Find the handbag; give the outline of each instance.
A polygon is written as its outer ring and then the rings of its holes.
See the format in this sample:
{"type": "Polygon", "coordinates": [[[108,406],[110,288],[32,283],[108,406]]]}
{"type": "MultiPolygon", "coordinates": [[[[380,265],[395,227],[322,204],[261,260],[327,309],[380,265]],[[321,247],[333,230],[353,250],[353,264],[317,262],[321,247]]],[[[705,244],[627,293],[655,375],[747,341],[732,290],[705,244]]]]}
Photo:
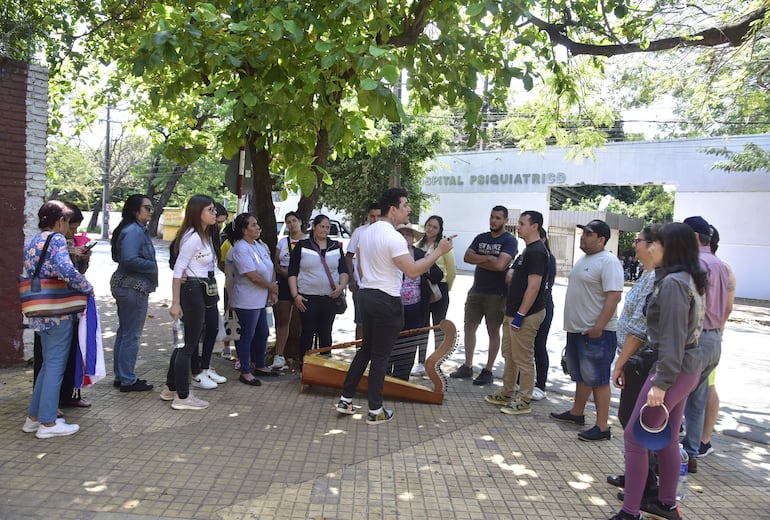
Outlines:
{"type": "Polygon", "coordinates": [[[59,278],[39,278],[41,266],[47,252],[51,239],[55,233],[50,233],[46,240],[32,278],[19,277],[17,284],[21,301],[22,313],[28,317],[49,317],[80,313],[85,309],[87,301],[87,294],[73,289],[63,280],[59,278]]]}
{"type": "Polygon", "coordinates": [[[241,332],[240,324],[236,314],[231,308],[225,312],[223,324],[224,336],[223,341],[235,341],[240,340],[241,332]]]}
{"type": "MultiPolygon", "coordinates": [[[[336,286],[334,283],[331,273],[324,256],[320,254],[320,249],[313,239],[309,239],[310,243],[318,254],[330,284],[332,291],[336,290],[336,286]]],[[[333,300],[336,314],[344,314],[347,309],[346,293],[344,289],[341,295],[333,300]]]]}
{"type": "Polygon", "coordinates": [[[633,354],[629,357],[623,369],[633,371],[642,378],[646,378],[658,358],[658,351],[645,344],[641,347],[633,354]]]}
{"type": "Polygon", "coordinates": [[[443,296],[440,289],[439,284],[435,283],[428,280],[428,284],[430,293],[430,297],[429,300],[431,304],[440,301],[443,296]]]}

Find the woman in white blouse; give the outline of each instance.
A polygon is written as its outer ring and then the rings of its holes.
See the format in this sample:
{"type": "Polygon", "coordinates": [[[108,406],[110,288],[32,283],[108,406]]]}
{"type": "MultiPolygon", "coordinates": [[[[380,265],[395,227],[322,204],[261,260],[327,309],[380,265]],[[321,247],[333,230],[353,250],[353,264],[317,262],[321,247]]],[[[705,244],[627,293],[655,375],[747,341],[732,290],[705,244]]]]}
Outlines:
{"type": "MultiPolygon", "coordinates": [[[[172,408],[182,410],[206,409],[209,403],[194,396],[190,389],[191,360],[205,331],[203,354],[200,363],[202,371],[194,376],[202,388],[217,387],[210,375],[209,361],[218,329],[218,292],[213,272],[219,260],[219,238],[216,226],[216,211],[213,199],[205,195],[194,195],[188,202],[183,223],[177,234],[174,245],[177,256],[175,261],[172,288],[172,304],[168,312],[174,320],[181,319],[184,325],[184,345],[174,349],[170,361],[166,386],[161,393],[161,399],[172,401],[172,408]]],[[[213,377],[223,378],[214,372],[213,377]]]]}

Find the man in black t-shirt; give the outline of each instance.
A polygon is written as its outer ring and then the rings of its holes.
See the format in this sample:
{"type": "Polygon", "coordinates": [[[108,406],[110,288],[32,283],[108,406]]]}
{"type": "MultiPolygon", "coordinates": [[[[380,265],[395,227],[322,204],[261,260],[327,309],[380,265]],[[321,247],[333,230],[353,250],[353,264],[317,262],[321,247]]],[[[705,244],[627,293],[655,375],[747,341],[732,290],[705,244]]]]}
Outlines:
{"type": "Polygon", "coordinates": [[[539,236],[539,231],[543,224],[543,217],[541,213],[530,210],[522,213],[518,221],[517,229],[518,235],[526,244],[526,248],[513,264],[506,302],[506,310],[503,324],[502,353],[505,363],[503,378],[503,386],[500,392],[486,396],[484,400],[492,404],[502,405],[501,412],[508,414],[525,414],[531,411],[530,405],[535,377],[534,350],[534,341],[539,327],[545,317],[546,289],[549,267],[549,255],[539,236]],[[520,387],[517,395],[515,388],[520,375],[520,387]]]}

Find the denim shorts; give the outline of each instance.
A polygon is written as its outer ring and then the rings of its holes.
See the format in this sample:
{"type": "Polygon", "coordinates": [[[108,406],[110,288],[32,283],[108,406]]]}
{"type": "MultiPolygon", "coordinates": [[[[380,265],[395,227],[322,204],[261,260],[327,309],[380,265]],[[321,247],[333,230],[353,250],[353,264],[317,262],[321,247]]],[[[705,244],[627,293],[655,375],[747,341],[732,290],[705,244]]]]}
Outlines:
{"type": "Polygon", "coordinates": [[[604,330],[599,338],[593,339],[584,334],[574,333],[567,333],[567,342],[566,349],[568,370],[573,381],[581,382],[590,387],[606,386],[610,384],[611,367],[617,347],[616,332],[604,330]]]}

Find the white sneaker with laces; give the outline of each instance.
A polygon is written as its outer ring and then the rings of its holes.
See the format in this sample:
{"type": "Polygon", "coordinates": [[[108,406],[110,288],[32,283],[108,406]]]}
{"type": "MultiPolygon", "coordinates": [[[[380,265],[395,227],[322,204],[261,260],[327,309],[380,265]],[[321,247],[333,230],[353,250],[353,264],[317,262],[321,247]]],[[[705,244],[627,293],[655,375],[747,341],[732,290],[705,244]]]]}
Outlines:
{"type": "Polygon", "coordinates": [[[171,391],[168,387],[167,385],[164,385],[160,393],[160,399],[164,401],[172,401],[177,398],[177,394],[176,391],[171,391]]]}
{"type": "Polygon", "coordinates": [[[532,400],[538,401],[542,400],[546,398],[546,392],[536,387],[533,389],[532,396],[532,400]]]}
{"type": "Polygon", "coordinates": [[[222,384],[227,382],[227,378],[223,376],[218,374],[212,367],[203,371],[211,381],[218,384],[222,384]]]}
{"type": "Polygon", "coordinates": [[[209,406],[209,402],[199,399],[190,392],[186,399],[181,399],[177,396],[174,400],[171,405],[172,408],[178,410],[200,410],[205,409],[209,406]]]}
{"type": "Polygon", "coordinates": [[[284,357],[280,355],[275,355],[274,360],[270,367],[269,368],[273,370],[282,370],[286,368],[286,362],[284,357]]]}
{"type": "Polygon", "coordinates": [[[202,372],[196,376],[192,376],[191,381],[192,386],[196,388],[207,389],[213,389],[218,387],[217,383],[210,379],[205,372],[202,372]]]}
{"type": "Polygon", "coordinates": [[[40,439],[46,439],[59,436],[67,436],[75,434],[79,431],[79,425],[75,424],[67,424],[62,418],[61,420],[57,420],[53,426],[45,426],[44,424],[40,424],[36,432],[36,437],[40,439]]]}
{"type": "MultiPolygon", "coordinates": [[[[34,433],[39,429],[40,423],[39,421],[35,421],[26,416],[25,421],[21,431],[28,433],[34,433]]],[[[60,422],[64,422],[64,418],[58,418],[54,421],[58,423],[60,422]]]]}
{"type": "Polygon", "coordinates": [[[425,375],[425,369],[423,363],[419,363],[413,370],[411,373],[412,376],[420,376],[425,375]]]}

